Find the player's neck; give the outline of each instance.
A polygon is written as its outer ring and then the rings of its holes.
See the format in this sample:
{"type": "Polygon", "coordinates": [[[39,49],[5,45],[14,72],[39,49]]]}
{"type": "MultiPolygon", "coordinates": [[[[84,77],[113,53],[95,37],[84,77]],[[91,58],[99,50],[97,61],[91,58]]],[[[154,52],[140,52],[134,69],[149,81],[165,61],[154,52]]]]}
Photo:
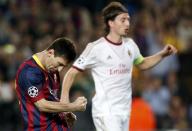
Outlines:
{"type": "Polygon", "coordinates": [[[42,65],[45,67],[45,54],[46,56],[45,51],[43,51],[35,54],[38,58],[42,65]]]}
{"type": "Polygon", "coordinates": [[[106,37],[107,39],[111,41],[115,44],[116,42],[118,44],[122,42],[122,37],[114,33],[110,32],[106,37]]]}

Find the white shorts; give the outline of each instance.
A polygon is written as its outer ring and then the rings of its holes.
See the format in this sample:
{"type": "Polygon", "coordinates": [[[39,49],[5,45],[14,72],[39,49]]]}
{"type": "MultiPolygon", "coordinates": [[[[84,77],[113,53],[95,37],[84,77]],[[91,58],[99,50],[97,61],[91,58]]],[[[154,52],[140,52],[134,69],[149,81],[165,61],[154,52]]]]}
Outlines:
{"type": "Polygon", "coordinates": [[[110,116],[108,115],[103,116],[93,117],[94,124],[96,128],[96,131],[129,131],[129,121],[130,117],[128,116],[111,115],[110,116]]]}

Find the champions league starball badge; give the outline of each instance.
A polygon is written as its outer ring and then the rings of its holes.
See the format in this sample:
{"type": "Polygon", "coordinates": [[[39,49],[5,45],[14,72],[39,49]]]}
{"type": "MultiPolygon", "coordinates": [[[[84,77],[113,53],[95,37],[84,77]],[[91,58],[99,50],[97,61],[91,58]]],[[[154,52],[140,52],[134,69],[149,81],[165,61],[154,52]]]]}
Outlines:
{"type": "Polygon", "coordinates": [[[32,86],[28,88],[28,92],[29,96],[33,98],[37,96],[38,94],[38,89],[34,86],[32,86]]]}
{"type": "Polygon", "coordinates": [[[79,63],[77,64],[83,64],[85,61],[86,60],[82,57],[80,57],[77,62],[79,63]]]}

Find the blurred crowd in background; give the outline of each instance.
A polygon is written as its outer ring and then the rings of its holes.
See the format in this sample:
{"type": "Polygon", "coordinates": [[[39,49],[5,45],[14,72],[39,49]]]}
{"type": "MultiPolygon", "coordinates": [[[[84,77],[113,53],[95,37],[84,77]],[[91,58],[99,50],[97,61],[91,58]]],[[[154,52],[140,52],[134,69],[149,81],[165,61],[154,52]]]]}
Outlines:
{"type": "MultiPolygon", "coordinates": [[[[192,128],[192,17],[191,0],[119,0],[128,8],[131,22],[129,36],[133,38],[137,44],[143,56],[151,55],[161,50],[165,44],[169,43],[175,46],[178,50],[178,54],[165,59],[157,66],[150,70],[142,72],[136,69],[133,72],[133,98],[131,122],[131,130],[143,129],[138,131],[150,131],[147,129],[160,130],[171,129],[186,130],[192,128]]],[[[65,36],[73,40],[76,44],[79,55],[87,44],[95,40],[103,35],[103,26],[101,14],[102,9],[110,0],[30,0],[0,0],[0,113],[0,131],[20,131],[22,124],[17,98],[14,89],[14,84],[15,74],[19,65],[26,59],[30,57],[34,53],[41,51],[56,38],[65,36]]],[[[89,101],[85,112],[76,112],[78,119],[72,131],[95,131],[91,116],[91,99],[94,94],[94,84],[89,72],[85,72],[78,76],[75,83],[72,88],[70,95],[72,101],[79,96],[83,95],[87,97],[89,101]]]]}

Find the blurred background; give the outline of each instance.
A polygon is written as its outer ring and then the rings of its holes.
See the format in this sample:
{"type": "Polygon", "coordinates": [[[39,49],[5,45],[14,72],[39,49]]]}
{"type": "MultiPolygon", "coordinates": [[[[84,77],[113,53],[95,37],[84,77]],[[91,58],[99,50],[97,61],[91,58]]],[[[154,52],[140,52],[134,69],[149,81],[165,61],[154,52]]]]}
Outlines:
{"type": "MultiPolygon", "coordinates": [[[[132,131],[160,131],[173,130],[184,131],[192,129],[192,11],[192,0],[118,0],[128,8],[131,19],[130,32],[129,36],[133,38],[139,47],[143,56],[151,55],[161,50],[165,44],[169,43],[175,46],[178,50],[178,54],[167,58],[154,68],[144,72],[134,69],[133,74],[133,101],[130,127],[132,131]]],[[[103,26],[101,14],[102,8],[108,4],[111,0],[33,0],[0,0],[0,113],[0,131],[20,131],[22,123],[16,95],[15,96],[14,85],[15,74],[19,65],[26,59],[30,57],[34,53],[41,51],[51,42],[56,38],[64,36],[71,38],[76,44],[79,55],[87,44],[97,39],[103,35],[103,26]]],[[[83,95],[87,97],[89,101],[86,112],[76,112],[78,119],[72,131],[95,131],[91,115],[91,99],[94,94],[94,84],[89,72],[85,72],[78,76],[72,88],[70,95],[72,100],[83,95]]]]}

